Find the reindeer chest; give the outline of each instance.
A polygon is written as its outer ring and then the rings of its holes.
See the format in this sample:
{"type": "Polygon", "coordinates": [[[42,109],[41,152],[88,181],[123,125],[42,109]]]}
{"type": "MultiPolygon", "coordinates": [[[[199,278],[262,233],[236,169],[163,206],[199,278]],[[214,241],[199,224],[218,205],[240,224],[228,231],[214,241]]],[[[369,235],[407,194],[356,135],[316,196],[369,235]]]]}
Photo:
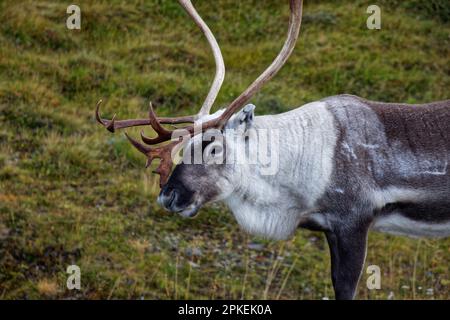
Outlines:
{"type": "Polygon", "coordinates": [[[236,219],[239,225],[246,231],[251,234],[278,240],[289,238],[293,234],[297,227],[301,215],[299,210],[293,206],[289,199],[282,199],[278,202],[253,203],[232,195],[226,202],[236,219]]]}

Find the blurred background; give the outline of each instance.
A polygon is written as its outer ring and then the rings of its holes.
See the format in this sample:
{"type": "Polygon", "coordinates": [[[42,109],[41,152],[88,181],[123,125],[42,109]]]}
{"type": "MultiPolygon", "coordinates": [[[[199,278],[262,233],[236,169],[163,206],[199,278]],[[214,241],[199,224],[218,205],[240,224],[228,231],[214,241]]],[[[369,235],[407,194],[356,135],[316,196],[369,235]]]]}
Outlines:
{"type": "MultiPolygon", "coordinates": [[[[196,219],[185,219],[162,211],[156,204],[158,178],[144,168],[145,158],[129,145],[122,133],[110,134],[94,121],[94,107],[99,98],[104,98],[103,117],[109,117],[117,112],[118,118],[145,117],[150,99],[160,115],[186,115],[198,110],[213,80],[215,65],[207,43],[195,25],[175,0],[121,1],[78,1],[81,11],[81,30],[67,30],[67,9],[71,1],[0,1],[0,217],[0,299],[72,298],[81,299],[172,299],[176,298],[219,299],[333,299],[328,248],[323,234],[299,230],[292,240],[281,242],[269,241],[245,234],[225,207],[217,204],[204,208],[196,219]],[[81,290],[68,291],[66,269],[71,263],[81,267],[81,290]]],[[[422,1],[320,1],[306,1],[300,38],[291,58],[275,78],[252,99],[258,114],[280,113],[330,95],[349,93],[377,101],[418,103],[450,98],[450,4],[448,0],[422,1]],[[382,30],[368,30],[366,9],[372,3],[381,7],[382,30]]],[[[288,21],[288,2],[276,0],[193,0],[194,5],[215,34],[223,52],[227,74],[215,108],[224,106],[246,88],[275,57],[283,43],[288,21]]],[[[381,290],[367,290],[367,273],[362,274],[357,299],[450,299],[450,240],[417,240],[371,233],[366,265],[379,265],[382,273],[381,290]]],[[[140,128],[128,131],[137,136],[140,128]]]]}

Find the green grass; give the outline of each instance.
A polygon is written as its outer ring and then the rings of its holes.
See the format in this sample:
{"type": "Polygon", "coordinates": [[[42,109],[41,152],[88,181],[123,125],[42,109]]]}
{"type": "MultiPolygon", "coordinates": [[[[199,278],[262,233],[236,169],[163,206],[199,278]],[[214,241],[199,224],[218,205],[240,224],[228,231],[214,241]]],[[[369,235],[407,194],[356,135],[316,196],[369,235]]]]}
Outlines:
{"type": "MultiPolygon", "coordinates": [[[[205,41],[192,22],[174,1],[80,1],[83,28],[79,31],[66,30],[65,24],[67,3],[52,1],[7,1],[0,2],[0,210],[0,298],[132,298],[161,299],[184,298],[254,298],[315,299],[333,297],[328,249],[322,234],[299,230],[294,239],[286,242],[272,242],[246,235],[224,207],[217,205],[206,206],[197,219],[188,220],[163,212],[155,203],[158,181],[144,166],[145,159],[128,144],[122,134],[111,135],[94,122],[93,111],[98,98],[105,98],[104,116],[117,112],[120,118],[145,116],[148,100],[152,100],[160,115],[188,115],[199,108],[213,77],[214,63],[205,41]],[[82,274],[80,291],[67,291],[65,270],[70,263],[80,265],[82,274]]],[[[367,1],[307,1],[300,40],[292,56],[280,73],[253,98],[258,114],[278,113],[333,94],[350,93],[377,100],[417,103],[450,98],[450,28],[446,2],[434,2],[443,6],[436,15],[432,5],[422,10],[410,3],[381,1],[383,30],[375,31],[365,29],[367,1]]],[[[279,50],[285,35],[288,13],[287,5],[277,0],[259,1],[198,1],[193,2],[215,33],[222,48],[227,68],[226,80],[216,105],[223,106],[242,91],[270,62],[279,50]]],[[[368,275],[364,273],[359,287],[358,298],[387,298],[392,291],[395,299],[449,299],[450,240],[419,240],[375,234],[370,235],[367,263],[381,266],[382,290],[370,291],[364,286],[368,275]]]]}

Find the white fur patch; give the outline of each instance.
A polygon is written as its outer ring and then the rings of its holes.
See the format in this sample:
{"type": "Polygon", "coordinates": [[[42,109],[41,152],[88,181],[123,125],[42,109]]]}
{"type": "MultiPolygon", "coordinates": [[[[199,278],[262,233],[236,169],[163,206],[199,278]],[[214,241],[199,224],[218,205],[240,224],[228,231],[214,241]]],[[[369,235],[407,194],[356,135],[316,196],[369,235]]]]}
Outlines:
{"type": "Polygon", "coordinates": [[[377,190],[372,193],[370,198],[371,198],[373,203],[377,209],[383,208],[386,204],[390,203],[401,202],[414,202],[422,200],[420,199],[425,199],[426,195],[425,192],[416,190],[416,189],[396,187],[389,187],[382,190],[377,190]]]}
{"type": "Polygon", "coordinates": [[[279,154],[278,160],[280,169],[272,176],[261,175],[258,168],[244,166],[236,169],[233,184],[237,187],[225,201],[232,211],[238,222],[248,232],[269,238],[278,239],[286,239],[295,231],[302,215],[313,210],[318,199],[320,199],[329,185],[333,169],[333,157],[337,139],[334,118],[324,102],[313,102],[302,107],[280,115],[255,117],[253,128],[276,129],[283,133],[282,139],[277,147],[279,154]]]}
{"type": "Polygon", "coordinates": [[[290,209],[286,208],[282,205],[276,206],[265,206],[249,203],[244,201],[238,197],[230,197],[226,202],[233,213],[240,226],[247,232],[251,234],[277,240],[284,240],[289,238],[296,231],[300,218],[300,210],[290,209]]]}
{"type": "MultiPolygon", "coordinates": [[[[394,213],[384,216],[377,217],[372,226],[374,230],[391,234],[400,235],[404,235],[412,237],[444,237],[450,235],[450,222],[446,223],[428,223],[426,222],[413,220],[394,212],[394,213]]],[[[390,187],[384,190],[374,192],[372,198],[374,203],[378,209],[383,208],[387,203],[425,201],[427,198],[427,193],[423,191],[405,188],[395,187],[390,187]]]]}
{"type": "Polygon", "coordinates": [[[384,216],[380,217],[375,220],[372,226],[374,230],[391,234],[398,235],[404,235],[412,237],[445,237],[450,236],[450,222],[436,224],[417,221],[409,219],[399,214],[390,214],[392,215],[384,216]]]}

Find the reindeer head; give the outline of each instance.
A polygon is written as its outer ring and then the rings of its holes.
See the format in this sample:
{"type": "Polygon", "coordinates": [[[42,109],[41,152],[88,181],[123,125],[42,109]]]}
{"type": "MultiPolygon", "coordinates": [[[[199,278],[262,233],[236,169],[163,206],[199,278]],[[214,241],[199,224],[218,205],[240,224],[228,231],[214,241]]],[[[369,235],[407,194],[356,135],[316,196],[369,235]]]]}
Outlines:
{"type": "Polygon", "coordinates": [[[141,152],[147,156],[147,168],[156,157],[160,159],[159,167],[153,172],[160,175],[160,183],[161,191],[157,201],[167,209],[189,217],[194,216],[203,204],[225,197],[231,193],[239,182],[242,168],[235,161],[230,159],[230,155],[235,153],[236,149],[248,142],[248,131],[252,124],[253,119],[254,105],[248,105],[238,112],[258,90],[276,74],[289,57],[295,45],[300,30],[302,11],[302,0],[290,0],[290,15],[288,35],[283,47],[278,55],[272,63],[251,85],[223,110],[210,115],[210,111],[219,91],[225,76],[225,68],[220,48],[211,31],[194,8],[190,0],[177,0],[200,28],[206,37],[214,55],[216,66],[216,74],[209,92],[198,114],[190,116],[167,118],[157,117],[150,102],[149,107],[149,117],[145,119],[115,120],[115,116],[110,120],[102,119],[99,114],[101,100],[97,103],[96,112],[96,120],[112,132],[118,129],[136,126],[150,125],[158,135],[153,138],[146,137],[141,131],[142,144],[125,133],[130,142],[141,152]],[[173,159],[182,147],[184,151],[181,163],[176,165],[172,173],[173,159]],[[162,125],[172,125],[189,124],[176,127],[171,131],[162,125]],[[201,153],[200,162],[194,156],[201,153]]]}

